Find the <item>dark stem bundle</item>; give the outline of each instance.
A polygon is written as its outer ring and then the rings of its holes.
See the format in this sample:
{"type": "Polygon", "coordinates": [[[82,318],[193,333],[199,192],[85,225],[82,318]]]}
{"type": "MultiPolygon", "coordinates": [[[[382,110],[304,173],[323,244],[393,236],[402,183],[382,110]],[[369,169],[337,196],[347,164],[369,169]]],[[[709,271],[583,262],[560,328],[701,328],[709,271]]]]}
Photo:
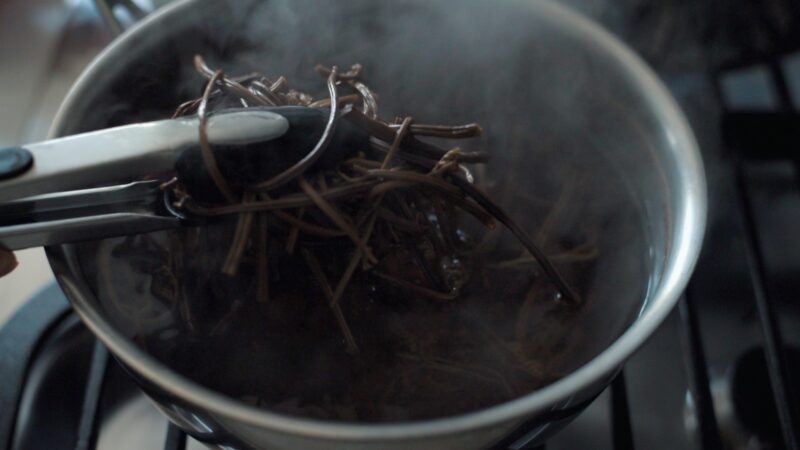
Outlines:
{"type": "Polygon", "coordinates": [[[199,136],[204,164],[217,188],[226,200],[224,204],[204,204],[188,196],[179,181],[164,186],[175,191],[176,206],[196,216],[238,215],[238,225],[221,271],[235,276],[248,249],[257,254],[258,300],[269,301],[269,246],[283,239],[286,252],[303,259],[325,298],[344,337],[349,352],[358,353],[358,345],[339,306],[356,272],[361,270],[415,296],[443,302],[457,301],[469,279],[469,271],[449,263],[476,249],[464,232],[462,215],[470,215],[490,230],[499,222],[515,236],[526,252],[517,260],[497,263],[505,267],[531,267],[531,262],[539,266],[566,305],[577,306],[581,301],[553,264],[522,227],[474,183],[470,165],[485,165],[489,158],[485,152],[466,153],[457,147],[447,149],[420,139],[426,137],[454,140],[480,137],[484,130],[477,124],[450,126],[418,124],[410,116],[390,121],[380,118],[376,94],[362,82],[360,64],[341,74],[337,68],[317,67],[316,71],[326,79],[329,98],[319,99],[291,88],[284,77],[273,79],[258,73],[234,78],[211,68],[199,56],[194,60],[198,72],[208,81],[202,97],[185,103],[176,110],[175,117],[197,113],[200,120],[199,136]],[[241,188],[221,174],[206,132],[210,108],[233,100],[243,107],[272,106],[299,106],[329,109],[329,118],[321,137],[312,150],[286,170],[262,182],[241,188]],[[370,134],[369,148],[353,149],[354,156],[340,161],[334,169],[315,169],[315,165],[325,153],[338,123],[345,120],[370,134]],[[324,261],[312,245],[303,245],[304,239],[350,241],[353,251],[337,280],[328,279],[324,261]],[[340,89],[351,92],[341,96],[340,89]]]}

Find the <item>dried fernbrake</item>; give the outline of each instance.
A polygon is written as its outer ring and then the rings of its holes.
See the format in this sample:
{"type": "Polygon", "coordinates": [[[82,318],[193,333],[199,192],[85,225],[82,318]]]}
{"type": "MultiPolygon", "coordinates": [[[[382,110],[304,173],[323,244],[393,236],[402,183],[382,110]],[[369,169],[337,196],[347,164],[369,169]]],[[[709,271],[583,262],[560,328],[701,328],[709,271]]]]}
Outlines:
{"type": "Polygon", "coordinates": [[[490,229],[500,221],[529,253],[520,260],[537,263],[568,305],[579,305],[579,298],[525,231],[483,192],[472,184],[473,176],[466,164],[485,164],[488,158],[484,153],[463,153],[458,147],[446,149],[417,138],[432,137],[456,140],[477,137],[483,133],[479,125],[445,126],[418,124],[409,117],[388,121],[379,117],[376,96],[361,80],[361,65],[356,65],[343,74],[334,68],[316,67],[317,72],[326,78],[329,98],[319,100],[290,88],[284,76],[273,80],[259,73],[232,79],[219,70],[213,70],[198,56],[195,60],[197,71],[208,80],[203,96],[179,106],[174,116],[197,114],[200,119],[200,140],[205,167],[226,203],[206,204],[190,197],[179,181],[164,185],[175,192],[176,206],[198,216],[239,215],[234,237],[222,270],[228,274],[236,274],[248,247],[257,253],[258,299],[265,303],[269,296],[269,245],[275,244],[278,231],[288,253],[303,259],[322,291],[344,337],[349,352],[358,353],[358,345],[339,306],[356,271],[362,270],[413,295],[437,301],[456,301],[471,274],[444,261],[458,261],[458,256],[474,249],[464,235],[462,212],[469,214],[490,229]],[[213,105],[234,99],[243,107],[270,106],[298,106],[329,109],[329,121],[314,148],[289,168],[264,181],[243,187],[222,175],[206,134],[209,111],[213,105]],[[339,121],[348,121],[370,135],[368,148],[353,149],[353,156],[340,160],[335,168],[318,169],[315,165],[325,153],[339,121]],[[322,267],[324,255],[316,254],[317,245],[305,245],[303,236],[318,241],[328,239],[352,241],[352,253],[338,280],[329,280],[322,267]],[[413,263],[411,268],[397,262],[399,254],[413,263]],[[339,88],[346,88],[353,92],[340,96],[339,88]]]}

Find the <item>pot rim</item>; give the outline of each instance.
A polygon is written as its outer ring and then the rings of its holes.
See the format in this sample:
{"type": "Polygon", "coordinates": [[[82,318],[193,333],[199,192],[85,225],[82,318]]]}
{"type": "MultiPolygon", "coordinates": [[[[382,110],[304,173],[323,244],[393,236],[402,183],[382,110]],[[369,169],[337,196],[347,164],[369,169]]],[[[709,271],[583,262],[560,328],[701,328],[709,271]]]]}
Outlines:
{"type": "MultiPolygon", "coordinates": [[[[676,102],[652,70],[631,50],[604,28],[566,7],[547,0],[519,0],[535,3],[541,11],[588,40],[625,67],[634,83],[649,94],[654,111],[668,130],[675,159],[681,163],[681,178],[675,194],[683,199],[672,234],[668,239],[673,244],[659,284],[643,312],[627,330],[599,355],[565,377],[543,388],[513,400],[478,411],[456,416],[422,421],[385,424],[336,423],[279,414],[251,406],[204,387],[175,372],[141,350],[114,328],[88,301],[91,290],[75,273],[80,273],[73,251],[67,246],[47,248],[47,253],[59,283],[82,320],[124,364],[164,391],[204,410],[253,426],[289,434],[340,441],[356,440],[361,441],[411,440],[446,435],[498,425],[548,410],[555,404],[570,404],[573,396],[617,370],[653,333],[674,307],[687,283],[697,261],[706,223],[707,203],[705,174],[696,141],[688,123],[676,102]]],[[[142,33],[192,5],[196,0],[177,0],[142,20],[110,44],[86,69],[72,88],[58,112],[50,132],[51,137],[60,135],[70,111],[85,90],[90,89],[96,75],[142,33]]]]}

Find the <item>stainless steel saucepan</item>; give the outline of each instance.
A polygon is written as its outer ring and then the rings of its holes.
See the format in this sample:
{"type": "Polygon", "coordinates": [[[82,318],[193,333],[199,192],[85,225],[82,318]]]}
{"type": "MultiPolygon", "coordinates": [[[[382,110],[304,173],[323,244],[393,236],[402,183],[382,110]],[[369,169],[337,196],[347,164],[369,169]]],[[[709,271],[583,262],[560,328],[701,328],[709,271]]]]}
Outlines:
{"type": "MultiPolygon", "coordinates": [[[[484,410],[435,420],[378,424],[325,422],[280,414],[246,404],[198,384],[147,354],[129,338],[124,321],[114,315],[89,267],[98,266],[93,244],[49,246],[47,253],[59,283],[79,315],[168,417],[198,439],[223,448],[329,449],[336,448],[488,449],[524,425],[529,440],[540,443],[581,411],[606,387],[628,357],[651,335],[675,305],[695,265],[705,225],[706,197],[704,174],[694,137],[676,103],[644,62],[602,28],[559,5],[543,0],[376,0],[179,0],[149,15],[118,38],[86,70],[65,101],[51,132],[53,138],[163,119],[182,101],[197,96],[200,83],[192,72],[192,56],[201,54],[230,73],[256,70],[285,75],[303,85],[311,82],[313,64],[363,64],[371,84],[381,95],[381,106],[398,115],[413,114],[429,122],[479,121],[486,130],[486,145],[493,154],[489,175],[511,212],[524,216],[514,198],[547,194],[541,187],[575,182],[577,198],[591,196],[591,201],[573,201],[574,209],[561,217],[564,231],[576,224],[590,224],[596,231],[600,254],[585,307],[575,319],[574,330],[581,338],[560,363],[565,376],[533,393],[484,410]]],[[[45,148],[35,157],[47,162],[45,148]]],[[[119,293],[133,299],[137,293],[119,293]]]]}

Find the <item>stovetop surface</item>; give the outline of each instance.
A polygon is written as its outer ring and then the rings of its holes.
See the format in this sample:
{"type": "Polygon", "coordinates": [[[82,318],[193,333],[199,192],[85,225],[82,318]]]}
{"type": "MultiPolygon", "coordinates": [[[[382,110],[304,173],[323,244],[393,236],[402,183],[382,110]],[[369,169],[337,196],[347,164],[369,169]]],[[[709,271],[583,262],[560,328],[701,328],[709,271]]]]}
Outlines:
{"type": "MultiPolygon", "coordinates": [[[[547,444],[548,449],[610,449],[793,448],[781,440],[780,415],[771,403],[773,382],[763,353],[768,337],[776,333],[782,339],[788,403],[798,405],[800,334],[800,241],[796,231],[800,218],[799,153],[791,151],[800,139],[792,120],[800,100],[800,47],[796,1],[704,0],[567,0],[563,1],[603,23],[645,57],[657,71],[686,112],[701,145],[709,182],[710,215],[704,250],[685,299],[642,349],[624,366],[623,380],[599,397],[581,416],[547,444]],[[764,294],[775,323],[765,326],[757,295],[764,294]],[[763,123],[776,123],[777,117],[788,117],[786,127],[763,131],[763,123]],[[626,406],[630,413],[620,417],[620,405],[626,406]]],[[[0,331],[0,346],[12,335],[13,351],[3,347],[0,371],[26,364],[7,355],[21,354],[19,333],[33,333],[32,323],[50,320],[45,338],[30,337],[37,361],[30,366],[14,433],[0,434],[0,449],[12,435],[20,448],[76,448],[93,360],[99,358],[94,339],[68,311],[60,293],[51,286],[29,302],[0,331]]],[[[24,113],[11,116],[6,108],[0,109],[0,139],[3,145],[41,139],[60,99],[80,70],[110,38],[89,1],[8,1],[0,5],[0,42],[16,29],[8,14],[22,14],[33,25],[32,51],[0,49],[0,67],[28,59],[27,76],[0,71],[0,86],[16,85],[15,94],[0,89],[5,105],[17,105],[24,113]],[[56,42],[46,41],[48,27],[59,30],[49,34],[56,42]]],[[[99,408],[97,449],[163,448],[168,424],[114,363],[110,363],[99,408]]],[[[0,290],[20,299],[29,299],[34,287],[49,280],[41,253],[24,254],[21,273],[0,281],[0,290]]],[[[0,422],[14,409],[0,397],[0,422]]],[[[3,384],[0,393],[10,392],[10,383],[3,384]]]]}

